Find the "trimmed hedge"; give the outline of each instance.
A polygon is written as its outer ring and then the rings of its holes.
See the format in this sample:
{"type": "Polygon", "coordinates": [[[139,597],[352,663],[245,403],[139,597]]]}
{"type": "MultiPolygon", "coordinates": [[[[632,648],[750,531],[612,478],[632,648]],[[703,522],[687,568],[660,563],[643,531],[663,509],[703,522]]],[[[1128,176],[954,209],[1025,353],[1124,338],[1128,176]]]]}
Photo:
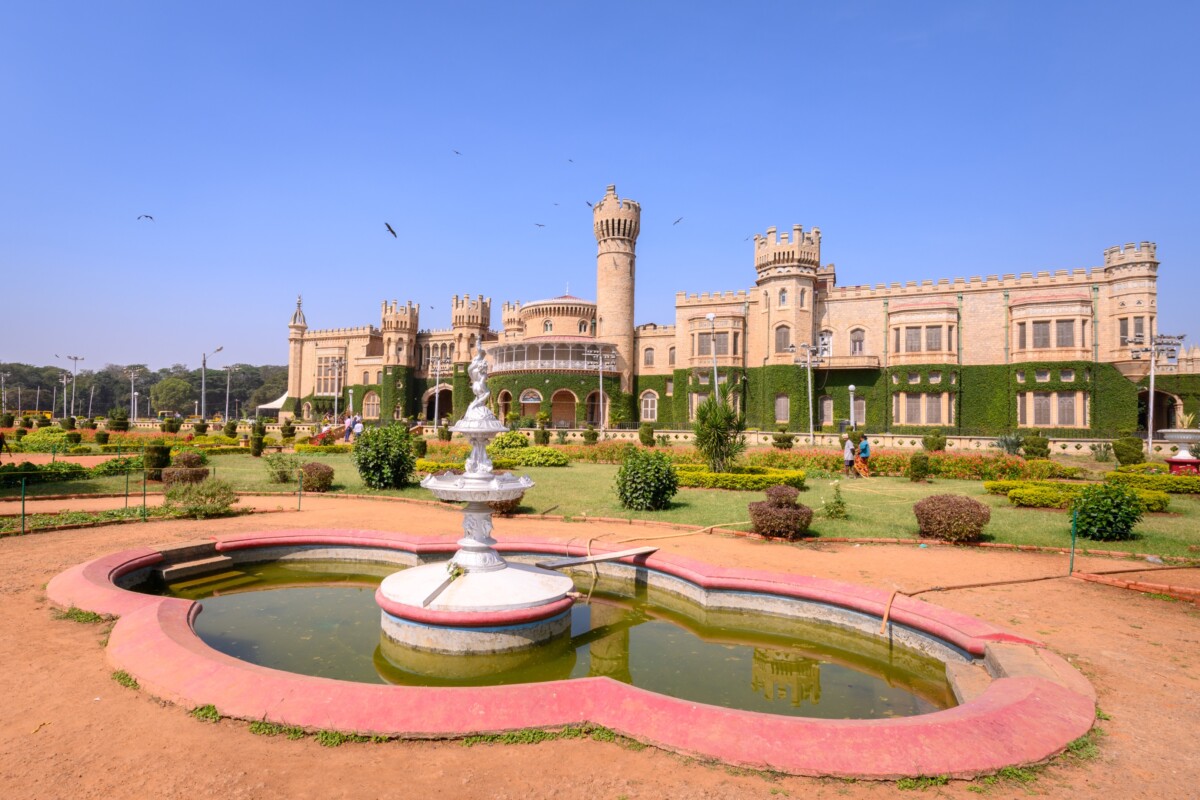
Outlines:
{"type": "MultiPolygon", "coordinates": [[[[439,474],[446,471],[461,472],[465,471],[465,461],[438,461],[422,458],[415,461],[414,472],[419,472],[433,474],[439,474]]],[[[519,466],[515,459],[507,457],[492,458],[494,470],[510,470],[519,466]]]]}
{"type": "Polygon", "coordinates": [[[766,489],[767,500],[748,504],[748,510],[756,533],[772,538],[784,538],[791,540],[802,538],[808,531],[813,515],[812,509],[797,502],[799,492],[795,487],[778,485],[766,489]]]}
{"type": "MultiPolygon", "coordinates": [[[[1045,486],[1028,486],[1011,489],[1006,496],[1012,505],[1020,507],[1045,508],[1068,508],[1076,498],[1087,488],[1087,484],[1057,484],[1055,489],[1045,486]]],[[[1147,512],[1166,512],[1170,505],[1170,496],[1166,492],[1134,488],[1134,492],[1147,512]]]]}
{"type": "Polygon", "coordinates": [[[1200,494],[1200,476],[1139,474],[1122,472],[1110,472],[1105,475],[1105,483],[1119,485],[1131,488],[1156,490],[1169,493],[1200,494]]]}
{"type": "Polygon", "coordinates": [[[805,482],[806,474],[803,470],[787,470],[758,467],[741,467],[729,472],[711,473],[705,465],[691,464],[676,465],[679,486],[694,488],[713,488],[740,491],[762,491],[772,486],[785,485],[801,490],[806,488],[805,482]]]}
{"type": "Polygon", "coordinates": [[[983,528],[990,520],[990,507],[972,498],[960,495],[944,494],[926,497],[914,504],[913,509],[922,536],[953,542],[978,540],[982,535],[983,528]]]}
{"type": "Polygon", "coordinates": [[[352,451],[354,445],[344,444],[318,445],[306,444],[297,444],[294,448],[295,453],[308,453],[312,454],[327,453],[347,453],[352,451]]]}

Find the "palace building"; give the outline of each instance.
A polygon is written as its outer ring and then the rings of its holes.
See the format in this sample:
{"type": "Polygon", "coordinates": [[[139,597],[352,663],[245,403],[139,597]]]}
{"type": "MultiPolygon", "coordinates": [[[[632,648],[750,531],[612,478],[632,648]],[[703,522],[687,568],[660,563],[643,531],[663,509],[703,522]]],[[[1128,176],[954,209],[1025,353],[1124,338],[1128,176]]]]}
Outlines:
{"type": "MultiPolygon", "coordinates": [[[[870,285],[839,285],[835,265],[822,262],[820,229],[797,226],[782,233],[772,226],[753,239],[753,284],[718,294],[677,293],[674,321],[636,325],[633,318],[641,208],[611,187],[593,207],[597,279],[595,301],[569,295],[501,305],[501,328],[493,330],[490,298],[454,296],[450,329],[422,330],[418,303],[383,302],[378,324],[310,331],[299,300],[289,326],[289,380],[283,414],[309,420],[348,406],[368,420],[456,418],[471,399],[465,368],[481,342],[490,361],[489,384],[497,415],[535,418],[544,411],[553,427],[654,425],[666,429],[688,428],[696,407],[715,390],[744,413],[750,428],[808,430],[833,431],[848,421],[876,432],[921,433],[936,427],[953,434],[988,436],[1034,428],[1057,438],[1109,437],[1144,424],[1149,360],[1138,357],[1137,344],[1157,334],[1156,283],[1159,266],[1153,242],[1104,249],[1101,264],[1094,267],[870,285]]],[[[1169,427],[1177,414],[1200,403],[1200,346],[1156,362],[1155,429],[1169,427]]]]}

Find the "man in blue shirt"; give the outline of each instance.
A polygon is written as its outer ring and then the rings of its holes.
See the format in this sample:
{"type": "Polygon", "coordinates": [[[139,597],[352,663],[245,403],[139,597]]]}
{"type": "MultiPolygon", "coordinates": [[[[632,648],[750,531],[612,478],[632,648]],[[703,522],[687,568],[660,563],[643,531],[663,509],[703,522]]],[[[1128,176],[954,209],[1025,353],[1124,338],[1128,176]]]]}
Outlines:
{"type": "Polygon", "coordinates": [[[868,464],[870,456],[870,450],[869,441],[867,436],[864,432],[859,445],[859,459],[861,463],[860,474],[865,475],[869,474],[868,464]]]}

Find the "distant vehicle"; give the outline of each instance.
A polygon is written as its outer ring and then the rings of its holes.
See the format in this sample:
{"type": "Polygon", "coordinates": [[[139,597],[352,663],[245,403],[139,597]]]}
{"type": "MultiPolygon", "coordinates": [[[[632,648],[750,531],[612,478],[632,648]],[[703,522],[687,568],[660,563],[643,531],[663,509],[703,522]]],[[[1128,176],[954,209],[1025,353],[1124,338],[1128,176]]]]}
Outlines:
{"type": "Polygon", "coordinates": [[[52,419],[52,414],[50,411],[36,410],[26,410],[15,412],[16,416],[21,417],[43,417],[48,419],[52,419]]]}
{"type": "Polygon", "coordinates": [[[177,416],[176,412],[172,411],[160,411],[156,413],[158,419],[163,420],[173,418],[177,416]]]}

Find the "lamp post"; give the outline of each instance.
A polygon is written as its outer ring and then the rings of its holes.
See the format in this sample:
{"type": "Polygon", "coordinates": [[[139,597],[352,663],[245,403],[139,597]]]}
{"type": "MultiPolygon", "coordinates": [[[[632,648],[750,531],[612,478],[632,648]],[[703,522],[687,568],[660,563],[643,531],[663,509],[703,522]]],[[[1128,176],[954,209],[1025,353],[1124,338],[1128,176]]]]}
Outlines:
{"type": "Polygon", "coordinates": [[[140,374],[140,370],[133,368],[126,370],[126,375],[130,378],[131,388],[131,412],[130,414],[132,421],[136,422],[137,416],[137,401],[136,403],[137,393],[135,390],[135,378],[140,374]]]}
{"type": "Polygon", "coordinates": [[[709,312],[705,316],[710,325],[711,335],[710,346],[712,351],[713,365],[713,384],[716,400],[721,401],[718,374],[715,322],[715,313],[709,312]]]}
{"type": "Polygon", "coordinates": [[[852,384],[848,386],[850,402],[850,410],[849,419],[851,430],[855,430],[856,426],[855,411],[854,407],[855,393],[856,387],[852,384]]]}
{"type": "MultiPolygon", "coordinates": [[[[804,351],[807,376],[807,390],[809,429],[809,445],[815,444],[814,429],[814,415],[812,391],[812,368],[814,361],[813,357],[818,348],[803,342],[800,346],[804,351]]],[[[796,345],[792,344],[788,346],[788,352],[794,356],[797,350],[796,345]]],[[[818,365],[824,362],[819,356],[815,361],[818,365]]],[[[794,359],[794,363],[800,363],[794,359]]]]}
{"type": "MultiPolygon", "coordinates": [[[[75,390],[75,376],[77,373],[77,365],[79,361],[86,360],[82,357],[69,355],[65,359],[73,361],[73,371],[71,377],[71,384],[72,388],[71,392],[70,415],[74,416],[75,390]]],[[[64,417],[68,416],[64,398],[64,417]]],[[[66,389],[64,382],[64,397],[66,389]]],[[[60,358],[56,353],[55,357],[60,358]]]]}
{"type": "Polygon", "coordinates": [[[1130,349],[1130,354],[1133,359],[1139,359],[1144,355],[1150,355],[1150,377],[1148,407],[1147,438],[1147,459],[1152,458],[1153,454],[1155,390],[1156,363],[1160,355],[1164,355],[1168,358],[1174,358],[1185,337],[1184,335],[1167,335],[1159,334],[1148,338],[1141,336],[1130,339],[1131,343],[1139,346],[1130,349]]]}
{"type": "Polygon", "coordinates": [[[226,423],[229,421],[230,391],[231,377],[235,367],[231,365],[227,369],[227,382],[225,402],[224,419],[226,423]]]}
{"type": "Polygon", "coordinates": [[[11,374],[8,372],[2,372],[0,375],[0,412],[7,411],[6,396],[7,398],[6,391],[5,380],[11,374]]]}
{"type": "Polygon", "coordinates": [[[441,426],[440,409],[440,371],[446,360],[442,357],[438,356],[430,359],[435,371],[435,383],[434,390],[435,410],[433,423],[436,429],[441,426]]]}
{"type": "Polygon", "coordinates": [[[63,400],[63,417],[64,421],[69,415],[67,401],[67,392],[66,390],[67,384],[71,379],[71,374],[64,371],[60,377],[64,389],[63,400]]]}
{"type": "Polygon", "coordinates": [[[601,433],[605,431],[605,422],[604,403],[605,397],[603,389],[603,371],[605,356],[601,347],[597,344],[595,347],[588,350],[589,355],[594,354],[596,358],[598,373],[598,384],[599,388],[598,403],[598,421],[601,433]]]}
{"type": "Polygon", "coordinates": [[[207,421],[206,406],[206,363],[207,355],[215,355],[223,350],[223,346],[219,346],[211,353],[202,354],[202,380],[200,404],[200,413],[202,421],[207,421]]]}
{"type": "Polygon", "coordinates": [[[338,405],[340,398],[341,386],[340,381],[345,359],[339,356],[331,361],[336,371],[335,376],[334,405],[333,421],[335,425],[338,420],[338,405]]]}

